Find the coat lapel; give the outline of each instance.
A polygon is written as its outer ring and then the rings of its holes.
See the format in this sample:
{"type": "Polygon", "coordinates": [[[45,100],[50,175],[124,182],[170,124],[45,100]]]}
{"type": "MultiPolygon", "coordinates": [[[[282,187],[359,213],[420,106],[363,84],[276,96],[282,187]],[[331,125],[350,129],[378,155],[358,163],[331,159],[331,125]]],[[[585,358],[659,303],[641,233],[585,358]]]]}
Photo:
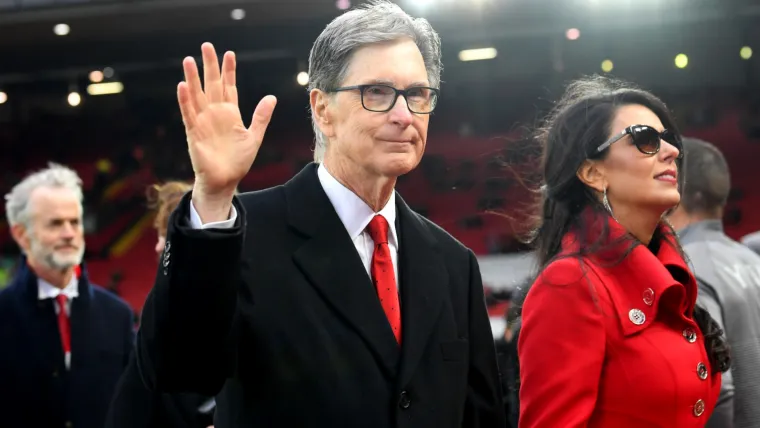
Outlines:
{"type": "Polygon", "coordinates": [[[332,309],[356,330],[380,362],[383,369],[389,378],[395,377],[399,358],[399,348],[372,284],[353,243],[319,182],[315,164],[310,164],[285,185],[289,224],[306,238],[303,245],[292,255],[296,264],[332,309]]]}
{"type": "Polygon", "coordinates": [[[19,324],[28,330],[30,334],[25,337],[34,338],[28,342],[32,349],[31,353],[45,372],[51,372],[63,364],[63,355],[54,307],[52,299],[38,300],[38,279],[26,264],[26,259],[22,257],[20,262],[16,279],[11,286],[15,293],[18,300],[17,310],[23,318],[19,324]]]}
{"type": "Polygon", "coordinates": [[[400,229],[399,270],[402,312],[402,357],[399,384],[404,385],[409,381],[423,356],[433,329],[439,317],[443,300],[448,293],[449,276],[442,256],[437,246],[437,242],[429,230],[430,226],[424,223],[421,218],[408,207],[401,197],[397,194],[397,210],[400,229]]]}

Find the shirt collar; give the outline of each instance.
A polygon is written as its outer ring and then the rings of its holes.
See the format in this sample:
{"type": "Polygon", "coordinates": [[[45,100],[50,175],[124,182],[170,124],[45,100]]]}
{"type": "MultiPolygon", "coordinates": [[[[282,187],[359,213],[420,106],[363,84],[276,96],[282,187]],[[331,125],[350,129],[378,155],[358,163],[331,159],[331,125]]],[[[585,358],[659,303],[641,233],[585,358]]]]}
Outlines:
{"type": "Polygon", "coordinates": [[[352,240],[359,236],[366,228],[374,216],[378,214],[384,217],[389,225],[389,244],[393,245],[398,249],[398,238],[395,223],[396,217],[395,190],[391,195],[385,206],[377,214],[362,200],[333,177],[324,165],[320,164],[317,172],[321,185],[352,240]]]}
{"type": "Polygon", "coordinates": [[[71,280],[64,288],[60,289],[42,279],[38,279],[38,300],[51,299],[55,299],[60,294],[65,295],[69,300],[78,297],[78,280],[75,274],[73,275],[71,280]]]}

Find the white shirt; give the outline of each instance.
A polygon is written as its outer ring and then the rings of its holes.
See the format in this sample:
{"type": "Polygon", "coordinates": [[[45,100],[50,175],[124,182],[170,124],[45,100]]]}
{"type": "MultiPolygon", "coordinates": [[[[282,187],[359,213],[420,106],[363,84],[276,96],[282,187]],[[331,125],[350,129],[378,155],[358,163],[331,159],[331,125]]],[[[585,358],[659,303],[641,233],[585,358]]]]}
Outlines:
{"type": "Polygon", "coordinates": [[[38,279],[38,300],[53,299],[56,314],[60,313],[60,307],[55,299],[60,294],[67,296],[67,301],[65,310],[66,314],[70,316],[71,301],[78,296],[78,280],[74,274],[70,281],[64,288],[60,289],[47,282],[42,279],[38,279]]]}
{"type": "MultiPolygon", "coordinates": [[[[392,193],[390,199],[382,209],[376,213],[354,193],[335,179],[321,163],[317,172],[321,185],[344,226],[358,253],[367,273],[371,276],[370,270],[372,257],[374,249],[374,243],[366,228],[374,216],[378,214],[383,216],[387,221],[389,225],[388,243],[391,253],[397,287],[399,283],[398,272],[398,256],[399,240],[395,225],[396,215],[395,192],[392,193]]],[[[233,206],[228,220],[203,224],[197,212],[191,202],[190,213],[190,219],[191,225],[194,229],[229,228],[233,227],[237,216],[236,210],[233,206]]]]}

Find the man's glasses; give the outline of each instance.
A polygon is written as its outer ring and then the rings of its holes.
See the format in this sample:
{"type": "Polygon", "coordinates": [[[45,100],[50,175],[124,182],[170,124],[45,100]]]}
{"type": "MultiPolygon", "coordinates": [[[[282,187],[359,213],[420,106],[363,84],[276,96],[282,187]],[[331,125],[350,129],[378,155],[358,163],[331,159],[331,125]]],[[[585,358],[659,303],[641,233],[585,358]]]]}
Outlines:
{"type": "Polygon", "coordinates": [[[362,104],[363,108],[369,111],[376,112],[389,112],[394,106],[399,96],[404,96],[409,110],[413,113],[418,114],[431,114],[436,107],[440,92],[439,89],[428,87],[413,87],[403,90],[395,88],[391,86],[378,84],[372,85],[361,85],[342,87],[334,89],[329,92],[337,92],[357,90],[360,91],[362,104]]]}
{"type": "Polygon", "coordinates": [[[661,146],[661,141],[665,141],[677,148],[679,151],[678,157],[680,160],[683,156],[683,146],[680,137],[674,133],[668,130],[659,131],[652,127],[647,125],[634,125],[626,128],[619,134],[608,140],[597,148],[596,153],[602,152],[613,144],[628,135],[632,137],[633,143],[640,152],[649,155],[657,154],[660,150],[661,146]]]}

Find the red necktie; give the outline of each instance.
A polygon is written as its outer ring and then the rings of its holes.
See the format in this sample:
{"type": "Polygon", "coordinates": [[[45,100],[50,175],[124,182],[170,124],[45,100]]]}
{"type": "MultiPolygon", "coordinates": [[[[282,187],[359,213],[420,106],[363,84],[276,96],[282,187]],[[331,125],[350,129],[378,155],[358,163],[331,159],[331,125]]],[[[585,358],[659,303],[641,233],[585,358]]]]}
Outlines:
{"type": "Polygon", "coordinates": [[[394,268],[388,243],[388,230],[389,226],[385,218],[377,214],[369,224],[367,229],[375,244],[370,272],[377,292],[378,297],[398,343],[401,344],[401,316],[396,282],[395,277],[394,268]]]}
{"type": "MultiPolygon", "coordinates": [[[[64,355],[66,367],[68,370],[70,368],[71,354],[71,336],[69,315],[66,310],[68,299],[67,295],[60,294],[55,297],[59,308],[58,317],[58,324],[64,355]]],[[[77,265],[74,269],[74,275],[77,280],[81,277],[81,267],[77,265]]]]}
{"type": "Polygon", "coordinates": [[[55,297],[59,307],[58,318],[58,324],[67,370],[70,366],[71,350],[71,339],[69,317],[66,311],[66,305],[68,300],[67,296],[63,294],[60,294],[55,297]]]}

